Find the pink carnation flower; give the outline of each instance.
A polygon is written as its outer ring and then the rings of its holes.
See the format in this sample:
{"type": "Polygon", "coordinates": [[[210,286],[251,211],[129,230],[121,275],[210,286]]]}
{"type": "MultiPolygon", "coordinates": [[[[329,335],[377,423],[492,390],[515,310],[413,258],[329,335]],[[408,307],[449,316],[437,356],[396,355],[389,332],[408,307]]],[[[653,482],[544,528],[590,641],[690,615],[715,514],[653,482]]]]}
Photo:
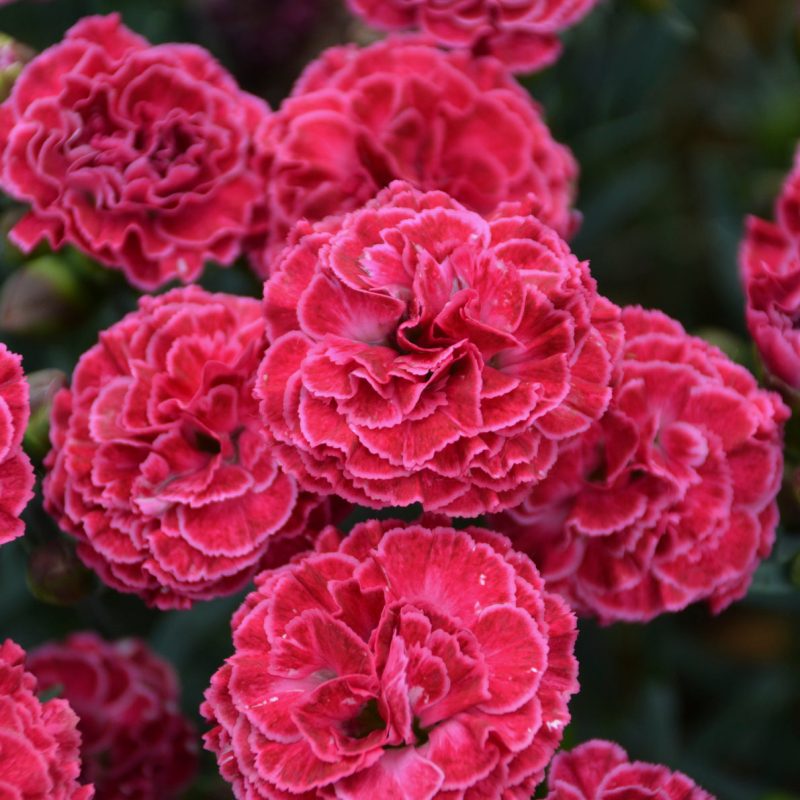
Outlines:
{"type": "Polygon", "coordinates": [[[512,550],[507,539],[491,532],[372,521],[360,524],[343,540],[332,527],[318,539],[317,552],[290,566],[260,575],[257,589],[233,619],[235,653],[215,675],[201,711],[216,725],[205,738],[238,800],[268,800],[293,797],[348,800],[387,798],[466,800],[479,797],[528,800],[560,740],[568,719],[567,700],[576,690],[575,619],[558,597],[546,592],[530,560],[512,550]]]}
{"type": "Polygon", "coordinates": [[[273,540],[303,532],[306,518],[319,500],[299,493],[293,479],[284,474],[276,464],[252,394],[256,371],[265,347],[261,305],[253,299],[207,293],[195,286],[141,299],[139,309],[101,334],[99,343],[82,356],[75,371],[71,390],[61,390],[54,402],[51,436],[54,448],[46,461],[51,470],[45,482],[45,506],[79,542],[79,557],[116,590],[139,593],[149,604],[162,608],[189,607],[192,602],[239,590],[253,575],[273,540]]]}
{"type": "Polygon", "coordinates": [[[671,772],[667,767],[641,762],[630,762],[626,753],[618,744],[600,740],[594,740],[577,747],[570,753],[560,752],[555,758],[549,771],[547,800],[715,800],[711,795],[698,787],[690,778],[679,772],[671,772]]]}
{"type": "Polygon", "coordinates": [[[505,207],[488,222],[439,191],[423,194],[398,181],[362,209],[338,221],[299,226],[264,291],[268,333],[274,341],[261,366],[257,386],[264,422],[277,440],[275,455],[305,488],[373,507],[421,504],[427,509],[468,516],[512,506],[552,468],[559,444],[583,431],[604,413],[610,397],[609,382],[622,335],[618,308],[598,295],[586,264],[578,262],[557,234],[519,206],[505,207]]]}
{"type": "Polygon", "coordinates": [[[144,642],[131,639],[108,643],[92,632],[72,634],[63,644],[49,644],[39,648],[29,657],[29,670],[37,677],[41,691],[58,688],[60,696],[69,702],[80,718],[78,727],[82,738],[83,777],[95,785],[98,796],[104,800],[173,800],[192,778],[197,767],[197,746],[194,730],[178,710],[179,688],[173,669],[150,651],[144,642]]]}
{"type": "Polygon", "coordinates": [[[90,800],[94,795],[94,787],[78,785],[81,766],[79,750],[81,738],[77,728],[78,719],[66,700],[55,698],[42,703],[37,697],[37,682],[33,675],[24,670],[25,652],[9,639],[0,645],[0,796],[5,800],[90,800]]]}
{"type": "Polygon", "coordinates": [[[629,620],[644,621],[706,598],[715,614],[745,594],[758,563],[771,552],[778,516],[775,499],[782,477],[782,424],[789,413],[776,394],[760,390],[751,375],[705,341],[687,335],[679,324],[660,313],[630,307],[623,310],[626,344],[608,413],[582,437],[568,446],[547,478],[518,507],[494,519],[493,524],[510,535],[515,546],[532,556],[552,590],[560,592],[579,613],[598,616],[602,621],[629,620]]]}
{"type": "Polygon", "coordinates": [[[746,234],[740,253],[741,270],[747,298],[746,314],[748,327],[768,371],[793,390],[800,390],[800,330],[798,324],[800,317],[800,151],[794,169],[787,179],[777,203],[777,225],[754,217],[748,218],[746,234]]]}
{"type": "Polygon", "coordinates": [[[19,516],[33,495],[34,476],[32,466],[21,445],[30,414],[29,399],[29,388],[23,374],[20,357],[9,351],[4,344],[0,342],[0,545],[5,544],[23,535],[24,525],[19,516]]]}
{"type": "Polygon", "coordinates": [[[571,209],[578,167],[570,151],[553,140],[538,106],[495,58],[472,58],[467,53],[447,53],[415,39],[392,38],[361,50],[353,45],[330,49],[306,70],[288,100],[265,122],[258,137],[263,157],[270,231],[267,248],[256,261],[261,275],[266,275],[291,226],[302,217],[313,221],[358,208],[394,179],[402,179],[423,190],[443,190],[468,207],[487,216],[503,202],[535,196],[538,216],[566,237],[577,227],[578,215],[571,209]]]}
{"type": "Polygon", "coordinates": [[[176,277],[188,282],[198,276],[206,259],[229,265],[240,252],[243,237],[251,233],[255,208],[264,191],[253,167],[251,133],[269,112],[263,102],[243,92],[207,52],[190,44],[152,46],[123,26],[118,15],[85,18],[70,30],[63,41],[45,51],[25,67],[8,100],[0,108],[0,186],[12,196],[31,205],[31,210],[11,232],[11,239],[27,253],[44,238],[56,247],[72,243],[107,266],[122,269],[133,285],[151,290],[176,277]]]}
{"type": "Polygon", "coordinates": [[[491,53],[515,71],[529,71],[543,68],[556,61],[562,51],[558,34],[580,21],[597,5],[598,0],[348,0],[349,6],[369,23],[383,30],[420,29],[437,42],[447,46],[472,48],[476,53],[491,53]]]}

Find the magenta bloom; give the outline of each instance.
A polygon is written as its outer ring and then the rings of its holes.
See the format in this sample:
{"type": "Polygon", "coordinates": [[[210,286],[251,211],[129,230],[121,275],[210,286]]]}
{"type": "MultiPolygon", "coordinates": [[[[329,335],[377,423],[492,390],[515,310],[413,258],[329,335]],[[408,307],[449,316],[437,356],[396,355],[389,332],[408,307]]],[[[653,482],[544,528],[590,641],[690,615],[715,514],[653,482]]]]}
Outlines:
{"type": "Polygon", "coordinates": [[[747,299],[746,314],[748,327],[768,371],[791,389],[800,391],[800,240],[800,153],[796,165],[786,181],[776,204],[777,225],[754,217],[748,218],[746,233],[740,253],[740,264],[747,299]]]}
{"type": "Polygon", "coordinates": [[[178,709],[179,691],[177,679],[171,666],[152,653],[144,642],[131,639],[108,643],[92,632],[72,634],[63,644],[48,644],[34,651],[29,657],[29,669],[37,677],[41,692],[58,686],[60,694],[78,714],[84,780],[92,781],[101,800],[173,800],[192,778],[197,767],[197,747],[195,731],[178,709]]]}
{"type": "Polygon", "coordinates": [[[422,193],[396,182],[365,207],[339,221],[300,226],[264,290],[268,332],[273,342],[261,366],[257,388],[264,422],[278,442],[274,453],[307,490],[335,494],[368,507],[403,506],[420,501],[426,509],[468,516],[515,505],[552,468],[559,444],[585,430],[604,413],[610,397],[609,383],[621,336],[618,308],[598,295],[585,263],[579,263],[556,233],[519,206],[506,206],[488,222],[441,192],[422,193]]]}
{"type": "Polygon", "coordinates": [[[42,703],[37,697],[37,683],[35,677],[24,669],[25,652],[9,639],[0,645],[0,796],[5,800],[90,800],[94,795],[94,787],[78,785],[81,770],[80,748],[80,735],[77,728],[78,719],[66,700],[52,699],[42,703]]]}
{"type": "Polygon", "coordinates": [[[34,475],[32,465],[21,447],[30,414],[29,399],[29,388],[23,374],[20,357],[10,351],[0,342],[0,545],[5,544],[23,535],[24,525],[19,516],[33,496],[34,475]]]}
{"type": "Polygon", "coordinates": [[[531,71],[551,65],[559,56],[562,48],[557,35],[580,21],[597,5],[598,0],[348,0],[349,7],[369,23],[384,30],[420,29],[437,42],[450,47],[472,48],[476,53],[491,53],[515,71],[531,71]]]}
{"type": "Polygon", "coordinates": [[[265,178],[270,231],[267,249],[255,258],[258,270],[266,276],[291,227],[302,217],[313,221],[359,208],[394,179],[402,179],[423,190],[444,190],[466,206],[487,216],[503,202],[535,196],[538,216],[566,237],[576,228],[578,218],[572,207],[578,168],[570,150],[554,141],[538,106],[495,58],[472,58],[466,53],[448,53],[415,39],[392,38],[363,49],[351,45],[329,49],[305,71],[288,100],[264,124],[258,136],[265,178]]]}
{"type": "Polygon", "coordinates": [[[252,233],[254,210],[264,191],[253,167],[251,134],[269,111],[262,101],[243,92],[206,51],[191,45],[152,46],[123,26],[118,15],[86,18],[73,27],[62,42],[48,49],[26,66],[7,101],[0,108],[0,186],[15,198],[31,204],[31,210],[11,232],[11,239],[26,252],[45,238],[55,247],[71,243],[109,267],[122,269],[133,285],[151,290],[172,279],[194,280],[207,259],[230,265],[240,251],[243,237],[252,233]]]}
{"type": "Polygon", "coordinates": [[[711,795],[698,787],[690,778],[679,772],[671,772],[667,767],[641,762],[630,762],[625,751],[617,744],[601,740],[592,740],[567,753],[559,753],[554,759],[549,772],[547,800],[715,800],[711,795]]]}
{"type": "Polygon", "coordinates": [[[789,413],[777,395],[760,389],[751,375],[705,341],[687,335],[679,324],[660,313],[630,307],[623,310],[626,344],[607,415],[565,450],[549,475],[519,506],[492,521],[511,536],[515,546],[532,556],[551,589],[560,592],[580,614],[598,616],[602,621],[629,620],[644,621],[705,598],[716,613],[745,594],[758,563],[771,552],[778,516],[775,500],[782,478],[782,425],[789,413]]]}
{"type": "Polygon", "coordinates": [[[391,798],[455,800],[483,797],[528,800],[560,740],[568,715],[567,700],[576,691],[575,618],[557,597],[547,592],[529,559],[511,549],[507,539],[491,532],[372,521],[360,524],[344,540],[330,527],[318,539],[317,552],[284,569],[262,573],[256,590],[233,618],[235,653],[214,676],[202,712],[216,725],[205,738],[238,800],[268,800],[293,797],[356,800],[391,798]]]}
{"type": "Polygon", "coordinates": [[[264,351],[264,325],[260,304],[252,299],[205,292],[193,286],[160,296],[142,298],[139,309],[101,334],[99,343],[82,356],[74,372],[71,390],[62,390],[55,399],[51,431],[53,450],[46,461],[51,470],[45,482],[46,507],[79,542],[79,557],[115,589],[139,594],[150,604],[162,608],[187,608],[192,602],[234,592],[249,581],[273,541],[304,532],[306,517],[319,503],[317,498],[299,493],[294,480],[283,473],[273,457],[271,444],[264,432],[253,391],[256,371],[264,351]]]}

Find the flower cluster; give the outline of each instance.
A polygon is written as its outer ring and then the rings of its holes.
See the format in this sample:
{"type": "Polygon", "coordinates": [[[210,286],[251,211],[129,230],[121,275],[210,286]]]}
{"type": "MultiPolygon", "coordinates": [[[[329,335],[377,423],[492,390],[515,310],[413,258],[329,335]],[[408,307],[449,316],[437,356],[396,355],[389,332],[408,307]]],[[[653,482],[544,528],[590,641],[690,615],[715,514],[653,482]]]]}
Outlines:
{"type": "Polygon", "coordinates": [[[194,730],[178,711],[178,684],[172,668],[152,653],[142,641],[120,640],[111,645],[92,633],[72,634],[63,644],[48,644],[31,653],[27,667],[37,679],[40,691],[57,690],[78,715],[84,778],[94,784],[99,798],[106,800],[173,800],[194,775],[198,756],[194,730]]]}
{"type": "Polygon", "coordinates": [[[490,53],[501,59],[512,69],[523,71],[543,68],[554,62],[562,52],[558,34],[579,21],[597,4],[598,0],[348,0],[350,7],[372,25],[387,30],[418,28],[437,41],[450,47],[471,48],[477,53],[490,53]]]}
{"type": "Polygon", "coordinates": [[[90,800],[94,795],[93,787],[79,785],[81,766],[79,750],[80,736],[77,728],[78,718],[64,699],[51,699],[42,703],[37,697],[37,683],[35,677],[25,670],[25,652],[9,639],[0,646],[0,796],[9,800],[90,800]]]}
{"type": "Polygon", "coordinates": [[[493,522],[511,536],[516,546],[531,555],[552,588],[563,594],[578,611],[606,620],[648,620],[664,612],[678,610],[697,600],[708,599],[713,610],[718,612],[745,593],[756,566],[772,549],[777,519],[775,499],[782,475],[781,431],[788,412],[776,395],[759,389],[751,375],[704,341],[687,335],[679,324],[660,313],[629,307],[622,314],[626,340],[608,413],[587,434],[567,447],[547,479],[533,489],[524,502],[493,522]]]}
{"type": "Polygon", "coordinates": [[[24,525],[18,517],[31,498],[34,479],[32,467],[21,446],[29,416],[29,389],[23,375],[20,358],[8,350],[4,344],[0,342],[0,546],[21,536],[24,532],[24,525]]]}
{"type": "Polygon", "coordinates": [[[269,237],[265,250],[254,253],[254,265],[263,276],[268,274],[290,228],[302,217],[313,221],[357,209],[394,179],[402,179],[423,190],[443,190],[468,207],[485,215],[493,212],[502,202],[535,197],[538,217],[566,236],[576,228],[578,219],[571,207],[578,168],[569,150],[553,140],[538,106],[497,60],[488,57],[475,59],[464,53],[447,53],[417,39],[389,39],[363,49],[352,46],[332,48],[306,69],[289,99],[261,126],[258,143],[267,194],[269,237]]]}
{"type": "Polygon", "coordinates": [[[608,741],[594,740],[577,747],[571,753],[561,753],[556,756],[549,771],[547,800],[645,800],[714,800],[712,796],[698,787],[690,778],[679,772],[672,772],[664,766],[640,762],[630,762],[626,752],[618,745],[608,741]]]}
{"type": "Polygon", "coordinates": [[[31,204],[31,209],[10,234],[13,241],[28,252],[44,238],[54,247],[72,243],[109,267],[122,269],[134,286],[151,290],[174,278],[196,280],[206,259],[231,264],[252,228],[262,190],[254,170],[252,133],[269,111],[263,102],[239,90],[232,78],[202,49],[189,45],[153,46],[123,26],[117,15],[86,18],[71,29],[62,42],[43,52],[26,67],[0,111],[0,186],[13,197],[31,204]]]}
{"type": "Polygon", "coordinates": [[[800,390],[800,331],[797,324],[800,317],[800,153],[796,165],[786,181],[776,205],[777,223],[772,223],[754,217],[748,218],[746,234],[741,250],[740,261],[747,298],[746,314],[748,327],[766,367],[773,376],[793,390],[800,390]]]}
{"type": "Polygon", "coordinates": [[[575,619],[560,599],[546,590],[530,560],[512,550],[507,539],[488,531],[374,521],[358,525],[344,539],[331,527],[322,532],[316,551],[287,568],[261,574],[257,588],[234,617],[234,654],[214,677],[202,712],[216,725],[206,739],[238,798],[308,797],[356,800],[402,797],[418,800],[478,797],[529,798],[540,779],[568,721],[567,700],[576,689],[575,619]]]}
{"type": "MultiPolygon", "coordinates": [[[[554,759],[577,685],[576,614],[614,621],[645,621],[705,600],[716,613],[744,595],[775,539],[786,405],[746,370],[660,312],[614,305],[566,243],[580,219],[573,207],[577,165],[570,151],[553,139],[539,107],[508,70],[549,64],[560,50],[557,34],[587,13],[596,0],[349,0],[352,7],[383,28],[423,28],[424,35],[391,36],[367,47],[332,47],[307,69],[275,114],[196,46],[148,44],[113,16],[86,18],[26,66],[0,110],[0,188],[31,207],[10,235],[23,249],[71,244],[144,290],[197,279],[207,259],[227,266],[242,255],[265,280],[262,301],[190,287],[140,299],[138,308],[102,332],[53,401],[44,506],[76,543],[78,557],[109,586],[165,611],[256,586],[232,618],[234,653],[214,675],[201,711],[213,726],[205,740],[238,800],[530,800],[551,765],[548,800],[712,800],[683,774],[630,760],[616,744],[594,740],[554,759]],[[419,505],[424,514],[416,523],[374,519],[336,529],[352,503],[378,510],[419,505]],[[451,520],[486,515],[491,531],[451,520]]],[[[178,709],[178,685],[173,670],[136,639],[109,643],[88,631],[36,650],[25,673],[20,649],[9,641],[0,648],[0,796],[4,800],[89,800],[94,790],[108,800],[172,800],[188,786],[198,762],[192,728],[178,709]],[[42,703],[35,697],[36,681],[63,698],[42,703]]],[[[742,253],[750,330],[781,388],[800,388],[800,160],[779,201],[777,224],[751,219],[742,253]]],[[[20,359],[0,344],[0,545],[23,534],[19,515],[32,494],[33,470],[21,447],[30,409],[20,359]]]]}
{"type": "Polygon", "coordinates": [[[249,581],[274,539],[303,533],[308,514],[319,504],[317,498],[298,491],[295,481],[279,468],[263,430],[253,392],[256,371],[264,349],[264,324],[259,303],[253,299],[207,293],[195,286],[140,300],[140,308],[103,333],[99,342],[80,359],[70,387],[55,398],[45,493],[46,506],[79,541],[79,556],[115,589],[140,594],[147,602],[160,608],[187,607],[194,601],[236,591],[249,581]]]}

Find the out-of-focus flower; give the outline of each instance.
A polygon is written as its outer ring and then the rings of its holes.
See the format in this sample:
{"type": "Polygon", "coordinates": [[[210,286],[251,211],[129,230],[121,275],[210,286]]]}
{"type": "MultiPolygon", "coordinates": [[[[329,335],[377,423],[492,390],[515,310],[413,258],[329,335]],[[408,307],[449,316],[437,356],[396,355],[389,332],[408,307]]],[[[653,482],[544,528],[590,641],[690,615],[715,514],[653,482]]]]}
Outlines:
{"type": "MultiPolygon", "coordinates": [[[[747,302],[746,313],[748,328],[756,344],[765,367],[775,377],[795,392],[800,390],[800,276],[800,211],[779,215],[788,222],[795,217],[794,229],[753,217],[747,220],[746,234],[741,250],[740,261],[747,302]]],[[[791,208],[790,197],[783,197],[779,208],[791,208]]],[[[800,185],[797,185],[797,202],[800,206],[800,185]]],[[[800,167],[796,182],[800,184],[800,167]]],[[[794,185],[790,181],[785,190],[794,185]]]]}
{"type": "Polygon", "coordinates": [[[420,29],[437,42],[447,46],[472,48],[477,53],[490,53],[503,61],[512,69],[522,71],[540,69],[553,63],[562,52],[558,34],[580,21],[597,5],[598,0],[348,0],[349,6],[369,23],[384,30],[420,29]]]}
{"type": "Polygon", "coordinates": [[[715,800],[711,795],[699,787],[687,776],[679,772],[673,772],[664,766],[641,762],[631,762],[623,749],[617,744],[601,740],[591,740],[568,753],[562,752],[556,756],[549,771],[547,800],[715,800]]]}
{"type": "Polygon", "coordinates": [[[644,621],[705,598],[716,613],[746,593],[757,564],[771,552],[778,516],[775,499],[782,480],[782,432],[788,412],[777,394],[759,389],[753,377],[714,347],[686,333],[678,323],[660,313],[630,307],[623,310],[626,342],[609,410],[600,422],[564,450],[550,474],[517,508],[492,519],[492,524],[510,535],[515,546],[532,557],[552,589],[561,593],[579,613],[597,616],[603,621],[630,620],[644,621]]]}
{"type": "Polygon", "coordinates": [[[57,689],[78,715],[84,779],[93,782],[100,800],[173,800],[194,776],[197,764],[197,734],[178,709],[179,689],[177,679],[170,665],[152,653],[144,642],[132,639],[108,643],[93,633],[74,633],[62,644],[48,644],[29,654],[28,668],[37,678],[41,690],[57,689]]]}
{"type": "Polygon", "coordinates": [[[233,618],[235,653],[213,677],[202,711],[216,726],[205,737],[237,799],[293,797],[357,800],[404,797],[422,800],[479,797],[529,799],[559,741],[568,718],[567,701],[576,690],[575,618],[557,597],[547,592],[530,560],[512,550],[507,539],[489,531],[371,521],[359,525],[344,539],[331,527],[321,534],[316,553],[284,569],[262,573],[254,591],[233,618]]]}
{"type": "Polygon", "coordinates": [[[229,265],[239,253],[243,237],[252,233],[255,208],[264,191],[252,165],[252,133],[269,111],[263,102],[241,91],[230,76],[200,47],[173,44],[152,46],[123,26],[118,15],[85,18],[69,31],[62,42],[43,52],[26,66],[0,110],[0,186],[16,199],[32,204],[29,213],[14,227],[10,238],[26,252],[46,238],[54,248],[70,242],[108,267],[122,269],[135,287],[153,289],[172,279],[194,280],[208,259],[229,265]]]}
{"type": "Polygon", "coordinates": [[[21,358],[0,342],[0,546],[24,535],[24,525],[19,516],[33,496],[34,473],[31,463],[21,447],[29,417],[29,388],[22,371],[21,358]]]}
{"type": "Polygon", "coordinates": [[[252,394],[256,371],[266,346],[261,305],[253,299],[210,293],[191,287],[140,300],[140,308],[101,334],[99,343],[82,356],[74,372],[71,390],[62,390],[54,401],[51,434],[54,449],[46,462],[50,469],[44,486],[46,507],[78,541],[78,555],[110,585],[120,591],[133,592],[159,608],[188,607],[192,602],[234,592],[249,581],[275,538],[303,533],[308,514],[320,504],[318,498],[298,492],[295,481],[282,472],[275,460],[252,394]]]}
{"type": "Polygon", "coordinates": [[[468,53],[448,53],[416,39],[392,38],[363,49],[352,45],[330,49],[309,66],[282,107],[264,123],[258,137],[267,196],[269,239],[265,251],[254,254],[254,266],[266,276],[292,225],[303,217],[312,221],[357,209],[394,179],[402,179],[423,190],[443,190],[468,207],[488,216],[503,202],[535,196],[537,216],[567,237],[576,227],[578,218],[572,207],[578,167],[570,151],[553,140],[539,107],[495,58],[472,58],[468,53]]]}
{"type": "Polygon", "coordinates": [[[559,444],[587,429],[607,408],[613,364],[622,342],[618,308],[598,295],[586,264],[578,261],[561,238],[518,205],[506,205],[489,221],[440,192],[423,193],[397,181],[362,209],[337,221],[299,225],[265,290],[266,328],[273,342],[262,363],[256,387],[265,424],[277,440],[275,455],[305,488],[373,507],[422,503],[425,509],[469,516],[513,506],[552,468],[559,444]]]}
{"type": "Polygon", "coordinates": [[[37,683],[35,677],[25,670],[25,652],[9,639],[0,646],[0,795],[6,800],[90,800],[94,795],[94,787],[78,785],[81,763],[79,750],[81,738],[77,728],[78,719],[66,700],[52,699],[42,703],[37,697],[37,683]]]}

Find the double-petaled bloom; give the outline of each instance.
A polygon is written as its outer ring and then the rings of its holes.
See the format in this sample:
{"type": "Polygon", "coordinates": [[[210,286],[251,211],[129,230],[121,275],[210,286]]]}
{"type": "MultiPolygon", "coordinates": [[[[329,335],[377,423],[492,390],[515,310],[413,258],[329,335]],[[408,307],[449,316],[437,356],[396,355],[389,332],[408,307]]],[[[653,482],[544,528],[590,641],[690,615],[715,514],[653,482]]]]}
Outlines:
{"type": "Polygon", "coordinates": [[[562,52],[558,34],[580,21],[597,5],[598,0],[348,0],[349,6],[369,23],[384,30],[420,29],[429,37],[445,46],[470,49],[476,53],[490,53],[500,59],[512,69],[522,71],[540,69],[553,63],[562,52]]]}
{"type": "Polygon", "coordinates": [[[599,740],[592,740],[567,753],[559,753],[554,759],[549,771],[547,800],[715,800],[711,795],[696,785],[692,779],[680,772],[673,772],[665,766],[636,761],[632,763],[623,749],[615,743],[599,740]]]}
{"type": "Polygon", "coordinates": [[[661,313],[630,307],[623,310],[626,343],[613,388],[613,399],[604,418],[566,448],[545,481],[535,487],[521,505],[493,519],[493,524],[511,536],[515,546],[531,555],[551,588],[563,594],[578,612],[605,620],[645,620],[705,599],[717,613],[745,594],[756,566],[772,549],[778,516],[775,498],[781,483],[783,424],[789,413],[777,394],[760,389],[750,373],[661,313]]]}
{"type": "Polygon", "coordinates": [[[123,26],[117,15],[84,18],[67,33],[63,41],[43,52],[25,67],[7,101],[0,108],[0,185],[9,195],[32,206],[9,236],[27,252],[46,238],[54,248],[71,243],[107,266],[123,270],[130,282],[142,289],[153,289],[172,279],[195,280],[207,259],[228,265],[238,256],[245,238],[253,233],[263,188],[254,168],[253,132],[269,111],[262,101],[241,91],[234,81],[206,51],[193,45],[152,45],[123,26]]]}
{"type": "Polygon", "coordinates": [[[507,539],[488,531],[372,521],[358,525],[344,540],[333,527],[323,531],[315,552],[283,569],[262,573],[257,587],[234,617],[234,653],[213,678],[202,713],[215,724],[205,739],[238,800],[268,800],[293,797],[347,800],[402,797],[417,800],[468,800],[484,797],[529,800],[569,721],[568,697],[576,691],[575,619],[562,600],[546,591],[530,559],[512,550],[507,539]]]}
{"type": "Polygon", "coordinates": [[[37,679],[25,669],[25,653],[19,646],[7,639],[0,647],[0,796],[5,800],[90,800],[94,795],[93,787],[80,784],[81,763],[79,750],[81,738],[77,726],[79,720],[65,699],[52,699],[42,702],[37,696],[37,679]]]}
{"type": "Polygon", "coordinates": [[[313,221],[359,208],[394,179],[402,179],[423,190],[443,190],[468,207],[487,216],[503,202],[535,197],[538,217],[567,237],[579,222],[572,205],[578,168],[570,150],[554,141],[537,104],[494,57],[473,58],[468,53],[448,53],[417,39],[392,38],[363,49],[353,46],[331,48],[307,68],[290,97],[262,126],[257,139],[266,196],[269,236],[265,250],[254,253],[254,265],[267,276],[290,228],[302,217],[313,221]]]}
{"type": "Polygon", "coordinates": [[[278,443],[274,450],[285,469],[310,491],[336,494],[350,501],[373,507],[421,503],[425,509],[469,516],[513,506],[552,469],[560,445],[590,427],[605,411],[611,395],[609,384],[622,339],[618,308],[598,294],[586,264],[578,261],[560,237],[519,205],[504,206],[489,221],[440,192],[423,193],[397,182],[362,209],[340,220],[299,226],[265,289],[266,328],[273,342],[262,363],[256,387],[265,424],[278,443]]]}
{"type": "Polygon", "coordinates": [[[73,634],[62,643],[45,645],[32,652],[28,660],[28,669],[37,678],[40,691],[56,690],[78,715],[84,779],[91,782],[102,800],[173,800],[193,777],[197,764],[197,744],[195,731],[178,709],[179,687],[173,668],[149,650],[145,642],[129,639],[108,643],[92,632],[73,634]]]}
{"type": "Polygon", "coordinates": [[[52,417],[49,474],[45,482],[45,505],[78,541],[78,555],[114,589],[136,593],[158,608],[188,607],[192,602],[236,591],[249,581],[274,542],[306,532],[307,516],[320,505],[317,498],[298,491],[295,481],[279,468],[262,425],[252,387],[265,346],[262,308],[255,299],[208,293],[194,286],[156,297],[143,297],[138,309],[101,334],[99,342],[79,359],[71,385],[56,396],[52,417]]]}
{"type": "Polygon", "coordinates": [[[21,536],[24,532],[24,525],[19,516],[33,495],[34,476],[32,466],[21,445],[30,414],[29,397],[29,388],[23,374],[20,357],[11,352],[4,344],[0,342],[0,546],[21,536]]]}
{"type": "Polygon", "coordinates": [[[762,360],[769,373],[792,390],[800,391],[800,155],[795,168],[786,180],[776,204],[776,223],[752,217],[747,220],[746,231],[740,254],[740,264],[747,302],[746,315],[749,330],[758,348],[762,360]]]}

